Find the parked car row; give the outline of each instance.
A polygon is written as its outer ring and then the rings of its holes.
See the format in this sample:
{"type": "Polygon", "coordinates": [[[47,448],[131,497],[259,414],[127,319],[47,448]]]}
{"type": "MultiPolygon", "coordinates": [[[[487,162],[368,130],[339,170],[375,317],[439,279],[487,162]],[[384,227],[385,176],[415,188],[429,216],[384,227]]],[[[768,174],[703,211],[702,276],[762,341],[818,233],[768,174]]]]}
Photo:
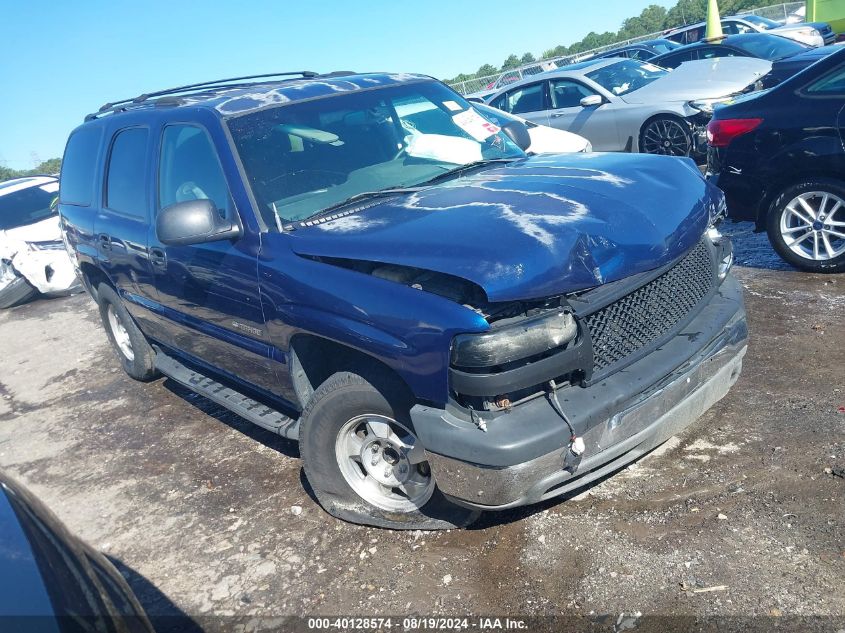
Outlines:
{"type": "Polygon", "coordinates": [[[682,46],[680,43],[666,39],[658,39],[654,40],[648,40],[611,50],[596,56],[596,58],[623,57],[635,59],[642,61],[648,61],[659,55],[668,53],[682,46]]]}
{"type": "MultiPolygon", "coordinates": [[[[836,39],[836,35],[830,25],[824,22],[814,23],[781,24],[773,20],[760,16],[748,14],[723,18],[721,22],[723,33],[729,35],[766,32],[787,37],[811,46],[820,46],[832,44],[836,39]]],[[[698,42],[704,39],[706,34],[706,22],[701,22],[669,30],[664,34],[664,38],[683,44],[689,44],[698,42]]]]}
{"type": "Polygon", "coordinates": [[[673,51],[653,58],[650,63],[669,69],[674,69],[687,62],[702,59],[713,59],[723,57],[750,57],[772,61],[772,69],[763,79],[763,87],[771,87],[839,49],[836,45],[812,47],[784,37],[767,33],[748,33],[750,34],[733,35],[683,46],[673,51]]]}
{"type": "Polygon", "coordinates": [[[488,97],[487,104],[541,125],[546,125],[576,133],[588,139],[596,151],[622,151],[685,156],[703,156],[706,151],[706,126],[710,118],[713,102],[756,88],[758,83],[771,69],[771,62],[749,58],[726,58],[690,62],[671,72],[653,64],[632,59],[596,58],[531,77],[488,97]]]}

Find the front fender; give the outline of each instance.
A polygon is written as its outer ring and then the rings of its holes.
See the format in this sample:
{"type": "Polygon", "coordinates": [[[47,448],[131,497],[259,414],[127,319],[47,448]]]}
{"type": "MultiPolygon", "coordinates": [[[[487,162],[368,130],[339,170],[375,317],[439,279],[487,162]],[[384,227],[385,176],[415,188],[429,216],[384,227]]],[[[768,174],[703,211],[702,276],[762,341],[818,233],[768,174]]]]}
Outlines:
{"type": "Polygon", "coordinates": [[[350,347],[378,360],[392,369],[405,381],[417,399],[445,405],[448,395],[448,369],[451,340],[457,333],[485,331],[489,326],[483,317],[470,309],[439,296],[394,282],[297,256],[283,245],[284,235],[270,234],[258,264],[262,304],[271,341],[282,356],[282,362],[289,361],[292,337],[302,334],[317,336],[350,347]]]}

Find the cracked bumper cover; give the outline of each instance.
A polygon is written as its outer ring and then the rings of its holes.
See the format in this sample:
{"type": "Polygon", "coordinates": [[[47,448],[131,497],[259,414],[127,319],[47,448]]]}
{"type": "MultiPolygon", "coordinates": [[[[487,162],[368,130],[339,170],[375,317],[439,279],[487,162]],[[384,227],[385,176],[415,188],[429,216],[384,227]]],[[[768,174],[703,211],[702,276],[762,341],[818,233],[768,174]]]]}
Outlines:
{"type": "Polygon", "coordinates": [[[738,378],[747,346],[747,327],[740,286],[730,275],[714,298],[701,310],[700,314],[670,341],[629,367],[588,388],[570,387],[557,392],[578,434],[583,437],[587,448],[574,474],[563,469],[569,433],[545,398],[536,398],[488,420],[486,434],[468,422],[459,409],[437,409],[417,404],[411,411],[414,426],[426,450],[439,490],[462,505],[491,510],[523,505],[562,495],[609,474],[642,456],[688,426],[725,395],[738,378]]]}

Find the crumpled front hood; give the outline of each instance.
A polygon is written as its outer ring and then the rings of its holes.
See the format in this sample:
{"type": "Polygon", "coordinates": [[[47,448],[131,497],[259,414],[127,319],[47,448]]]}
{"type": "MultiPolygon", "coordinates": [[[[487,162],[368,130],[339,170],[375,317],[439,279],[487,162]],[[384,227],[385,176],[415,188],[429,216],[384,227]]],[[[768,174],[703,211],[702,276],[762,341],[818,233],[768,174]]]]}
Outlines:
{"type": "Polygon", "coordinates": [[[472,281],[483,288],[491,302],[547,297],[584,289],[660,267],[680,256],[701,238],[722,194],[706,183],[691,160],[660,156],[613,154],[578,154],[533,157],[481,171],[416,193],[380,202],[355,213],[290,233],[292,249],[300,255],[341,258],[396,264],[450,274],[472,281]]]}
{"type": "Polygon", "coordinates": [[[721,98],[740,92],[771,71],[772,62],[765,60],[747,57],[722,57],[717,58],[685,62],[665,76],[660,78],[641,88],[623,96],[622,99],[628,103],[661,103],[721,98]]]}

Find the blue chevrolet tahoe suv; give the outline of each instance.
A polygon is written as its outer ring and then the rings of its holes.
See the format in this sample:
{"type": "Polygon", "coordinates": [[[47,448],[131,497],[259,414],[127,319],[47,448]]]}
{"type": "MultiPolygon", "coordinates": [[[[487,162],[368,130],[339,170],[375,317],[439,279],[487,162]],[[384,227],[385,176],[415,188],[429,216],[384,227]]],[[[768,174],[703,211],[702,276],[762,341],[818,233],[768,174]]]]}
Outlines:
{"type": "Polygon", "coordinates": [[[136,380],[152,380],[162,373],[265,428],[298,441],[306,477],[322,507],[339,518],[370,525],[427,529],[468,525],[481,511],[507,508],[559,496],[628,464],[692,422],[725,394],[739,375],[748,337],[741,289],[730,273],[732,248],[716,227],[724,208],[723,195],[685,158],[620,154],[528,156],[519,123],[500,129],[442,82],[412,74],[299,73],[291,76],[260,76],[182,87],[104,105],[71,134],[64,157],[59,206],[67,244],[124,369],[136,380]]]}

